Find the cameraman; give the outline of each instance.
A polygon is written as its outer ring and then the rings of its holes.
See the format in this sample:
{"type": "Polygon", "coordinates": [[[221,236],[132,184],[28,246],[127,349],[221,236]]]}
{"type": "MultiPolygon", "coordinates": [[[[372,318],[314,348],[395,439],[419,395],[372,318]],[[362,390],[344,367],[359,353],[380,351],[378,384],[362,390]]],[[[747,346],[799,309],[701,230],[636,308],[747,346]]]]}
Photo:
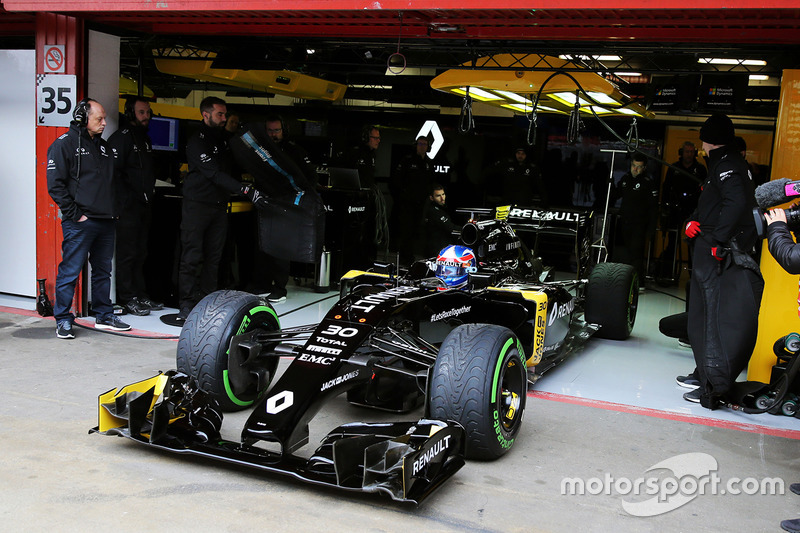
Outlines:
{"type": "MultiPolygon", "coordinates": [[[[792,275],[800,274],[800,246],[794,242],[788,226],[785,209],[775,208],[763,214],[768,226],[767,233],[768,249],[780,266],[792,275]]],[[[784,530],[792,532],[800,531],[800,518],[781,521],[781,526],[784,530]]],[[[789,487],[793,493],[800,494],[800,483],[794,483],[789,487]]]]}
{"type": "Polygon", "coordinates": [[[800,274],[800,247],[794,241],[788,227],[786,215],[784,209],[776,208],[765,213],[764,216],[768,225],[767,236],[769,250],[780,266],[785,269],[788,273],[795,275],[800,274]]]}

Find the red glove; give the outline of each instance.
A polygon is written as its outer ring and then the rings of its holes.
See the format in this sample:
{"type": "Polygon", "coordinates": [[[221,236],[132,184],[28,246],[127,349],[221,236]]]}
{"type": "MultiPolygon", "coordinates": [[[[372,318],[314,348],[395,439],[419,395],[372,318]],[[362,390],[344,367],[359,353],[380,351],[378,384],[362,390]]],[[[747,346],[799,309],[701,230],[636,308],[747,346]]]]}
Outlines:
{"type": "Polygon", "coordinates": [[[693,238],[702,232],[701,231],[699,222],[695,221],[691,221],[686,224],[685,229],[685,233],[689,238],[693,238]]]}
{"type": "Polygon", "coordinates": [[[723,250],[722,250],[717,247],[712,247],[711,249],[711,253],[714,258],[718,261],[723,261],[724,259],[724,254],[723,250]]]}

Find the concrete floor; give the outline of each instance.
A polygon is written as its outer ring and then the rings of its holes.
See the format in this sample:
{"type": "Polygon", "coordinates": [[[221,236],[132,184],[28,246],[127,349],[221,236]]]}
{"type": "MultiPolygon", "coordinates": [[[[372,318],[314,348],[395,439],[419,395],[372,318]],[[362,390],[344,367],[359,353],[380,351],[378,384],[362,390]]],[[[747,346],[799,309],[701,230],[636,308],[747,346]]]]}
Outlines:
{"type": "MultiPolygon", "coordinates": [[[[175,340],[124,337],[81,328],[75,341],[56,340],[53,321],[24,310],[0,308],[0,363],[5,379],[0,406],[0,518],[4,531],[73,531],[163,529],[174,531],[332,531],[702,531],[780,531],[779,520],[800,516],[800,497],[788,492],[789,483],[800,480],[800,421],[792,418],[699,411],[679,397],[684,390],[674,385],[674,373],[690,370],[691,354],[652,330],[657,317],[678,304],[653,292],[644,295],[633,339],[623,342],[593,340],[564,364],[544,376],[529,395],[524,426],[514,448],[500,460],[486,463],[470,462],[420,507],[398,504],[383,496],[350,494],[314,487],[282,476],[261,474],[219,463],[157,452],[124,439],[86,433],[96,424],[98,394],[174,368],[175,340]],[[675,473],[690,453],[716,463],[710,469],[724,484],[737,477],[756,484],[769,477],[786,484],[782,495],[696,494],[691,483],[684,485],[685,504],[665,513],[678,496],[668,497],[670,470],[649,468],[665,461],[675,473]],[[666,489],[646,495],[626,494],[625,481],[652,477],[666,489]],[[597,495],[562,494],[564,478],[580,478],[597,495]],[[660,495],[664,501],[649,510],[657,515],[640,518],[648,498],[660,495]],[[641,505],[623,508],[625,501],[641,505]]],[[[340,423],[358,420],[389,420],[401,417],[355,408],[342,399],[329,404],[312,423],[308,454],[323,435],[340,423]]],[[[277,307],[285,326],[315,321],[332,300],[287,315],[302,303],[317,300],[320,296],[294,287],[287,302],[277,307]]],[[[179,333],[151,317],[130,317],[139,336],[150,332],[179,333]]],[[[222,433],[235,439],[247,413],[227,414],[222,433]]],[[[677,474],[684,483],[700,471],[690,468],[677,474]]]]}

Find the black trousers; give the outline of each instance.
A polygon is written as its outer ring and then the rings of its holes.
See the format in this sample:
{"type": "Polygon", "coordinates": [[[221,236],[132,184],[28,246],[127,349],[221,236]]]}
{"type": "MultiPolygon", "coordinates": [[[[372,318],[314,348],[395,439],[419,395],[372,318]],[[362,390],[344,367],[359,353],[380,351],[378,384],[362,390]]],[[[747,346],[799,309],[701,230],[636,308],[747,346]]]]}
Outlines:
{"type": "Polygon", "coordinates": [[[269,290],[276,289],[280,291],[286,289],[290,275],[291,262],[287,259],[279,258],[265,253],[258,249],[255,253],[254,284],[258,287],[269,290]]]}
{"type": "Polygon", "coordinates": [[[116,225],[116,285],[117,303],[124,304],[134,297],[146,297],[146,287],[143,269],[148,253],[148,238],[152,215],[152,210],[149,204],[139,202],[131,200],[123,207],[116,225]]]}
{"type": "Polygon", "coordinates": [[[761,274],[732,264],[720,270],[720,264],[711,254],[710,245],[696,237],[694,244],[694,265],[691,280],[691,296],[688,309],[688,333],[697,366],[699,380],[704,391],[701,397],[701,405],[710,408],[716,407],[717,401],[728,393],[739,374],[745,369],[755,346],[758,326],[758,316],[764,284],[761,274]]]}
{"type": "Polygon", "coordinates": [[[219,265],[224,248],[227,231],[227,215],[225,206],[219,206],[184,200],[182,207],[181,236],[181,256],[178,275],[179,300],[181,311],[188,311],[204,297],[217,289],[219,265]]]}
{"type": "Polygon", "coordinates": [[[644,286],[644,259],[647,237],[647,225],[648,221],[645,219],[629,219],[621,218],[622,248],[616,255],[615,261],[632,265],[638,274],[640,286],[644,286]]]}

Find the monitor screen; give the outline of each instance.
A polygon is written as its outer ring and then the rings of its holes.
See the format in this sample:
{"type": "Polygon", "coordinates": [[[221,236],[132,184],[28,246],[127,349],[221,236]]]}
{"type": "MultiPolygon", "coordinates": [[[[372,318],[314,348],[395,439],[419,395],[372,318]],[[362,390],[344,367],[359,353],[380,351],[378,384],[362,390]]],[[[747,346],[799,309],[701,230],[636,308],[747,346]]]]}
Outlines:
{"type": "Polygon", "coordinates": [[[155,150],[174,151],[178,151],[178,119],[162,117],[152,117],[149,122],[148,133],[152,142],[152,148],[155,150]]]}

